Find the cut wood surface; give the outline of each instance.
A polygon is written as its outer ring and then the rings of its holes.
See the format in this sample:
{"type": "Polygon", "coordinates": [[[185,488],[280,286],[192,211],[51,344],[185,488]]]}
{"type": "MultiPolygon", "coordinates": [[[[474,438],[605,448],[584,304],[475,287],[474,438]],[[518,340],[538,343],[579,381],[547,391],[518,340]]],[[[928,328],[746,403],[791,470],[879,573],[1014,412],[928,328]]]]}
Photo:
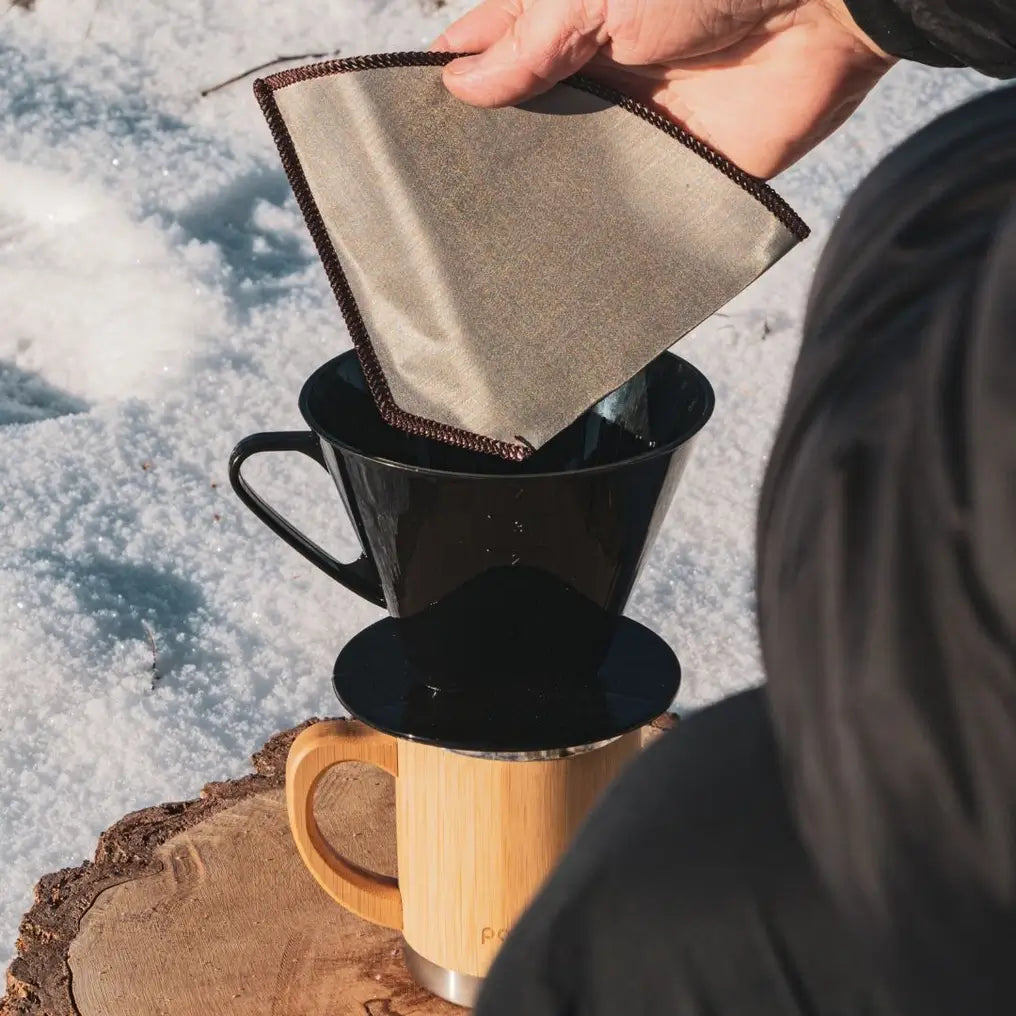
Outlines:
{"type": "MultiPolygon", "coordinates": [[[[463,1011],[418,989],[401,964],[399,933],[367,923],[338,907],[317,885],[302,865],[289,835],[283,788],[287,749],[304,725],[274,737],[254,758],[255,773],[234,781],[209,784],[197,800],[158,806],[128,815],[101,836],[93,862],[43,877],[36,888],[35,903],[22,922],[17,957],[9,969],[0,1016],[340,1016],[452,1016],[463,1011]]],[[[394,786],[391,778],[373,767],[353,763],[335,768],[322,780],[316,809],[323,833],[343,855],[371,870],[395,874],[394,786]]],[[[673,717],[660,717],[646,733],[651,737],[674,724],[673,717]]]]}

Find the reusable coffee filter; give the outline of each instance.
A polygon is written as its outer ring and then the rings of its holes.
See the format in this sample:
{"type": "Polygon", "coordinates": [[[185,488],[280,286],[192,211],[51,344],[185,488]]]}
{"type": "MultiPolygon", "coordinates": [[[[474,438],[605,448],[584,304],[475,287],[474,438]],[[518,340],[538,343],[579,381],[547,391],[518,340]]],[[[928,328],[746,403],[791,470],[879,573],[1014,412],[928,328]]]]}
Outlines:
{"type": "Polygon", "coordinates": [[[521,106],[483,110],[458,101],[442,86],[441,69],[451,54],[407,53],[350,58],[287,70],[255,82],[255,90],[357,351],[371,393],[385,422],[409,432],[521,462],[745,288],[808,234],[808,228],[778,194],[654,111],[596,82],[577,75],[521,106]]]}

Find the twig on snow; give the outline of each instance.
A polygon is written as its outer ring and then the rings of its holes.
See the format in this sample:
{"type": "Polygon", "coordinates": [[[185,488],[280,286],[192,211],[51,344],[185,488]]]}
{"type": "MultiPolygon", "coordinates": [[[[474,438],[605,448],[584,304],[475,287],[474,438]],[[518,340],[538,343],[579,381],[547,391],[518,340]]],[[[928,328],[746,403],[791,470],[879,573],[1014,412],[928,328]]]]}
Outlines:
{"type": "Polygon", "coordinates": [[[35,0],[8,0],[7,5],[0,13],[0,20],[6,17],[13,10],[17,8],[29,11],[34,9],[35,0]]]}
{"type": "Polygon", "coordinates": [[[289,56],[280,56],[235,75],[228,79],[201,91],[199,95],[203,98],[251,75],[283,63],[305,60],[322,59],[335,57],[340,54],[340,49],[329,52],[296,54],[289,56]]]}
{"type": "Polygon", "coordinates": [[[85,32],[84,39],[88,39],[91,34],[95,20],[102,3],[102,0],[95,0],[94,6],[90,15],[88,24],[85,32]]]}
{"type": "Polygon", "coordinates": [[[162,676],[158,664],[158,656],[156,643],[154,633],[151,627],[144,621],[140,621],[146,633],[153,659],[151,671],[152,671],[152,682],[151,686],[153,690],[162,676]]]}

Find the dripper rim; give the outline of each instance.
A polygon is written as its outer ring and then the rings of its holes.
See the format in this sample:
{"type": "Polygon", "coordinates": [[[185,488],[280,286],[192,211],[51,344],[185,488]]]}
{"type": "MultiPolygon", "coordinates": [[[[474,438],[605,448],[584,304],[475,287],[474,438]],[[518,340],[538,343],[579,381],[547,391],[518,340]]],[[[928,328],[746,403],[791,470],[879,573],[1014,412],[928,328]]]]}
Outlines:
{"type": "Polygon", "coordinates": [[[668,350],[660,355],[679,362],[689,369],[700,388],[703,404],[693,424],[676,437],[638,454],[608,463],[590,466],[538,472],[512,473],[483,473],[441,469],[402,462],[383,456],[373,455],[331,434],[317,422],[309,407],[310,392],[319,378],[341,360],[357,357],[356,349],[349,349],[317,367],[303,384],[299,398],[299,409],[306,423],[317,436],[347,454],[370,463],[422,475],[478,481],[512,481],[559,478],[564,476],[591,475],[642,465],[656,458],[671,455],[676,449],[692,440],[710,420],[715,408],[715,392],[707,376],[690,361],[668,350]]]}

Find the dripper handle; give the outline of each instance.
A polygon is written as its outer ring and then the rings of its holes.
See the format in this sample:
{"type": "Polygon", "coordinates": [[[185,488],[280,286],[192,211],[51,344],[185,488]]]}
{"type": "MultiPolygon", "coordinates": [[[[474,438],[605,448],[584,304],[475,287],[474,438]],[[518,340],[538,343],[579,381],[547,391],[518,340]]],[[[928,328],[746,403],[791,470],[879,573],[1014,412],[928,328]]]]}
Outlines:
{"type": "Polygon", "coordinates": [[[341,857],[322,835],[314,815],[314,797],[320,778],[333,766],[352,761],[370,763],[398,778],[398,747],[396,739],[357,721],[346,720],[319,722],[302,731],[294,741],[288,754],[286,774],[286,799],[291,833],[304,864],[324,890],[344,908],[373,923],[399,930],[403,927],[402,899],[397,879],[368,871],[341,857]]]}
{"type": "Polygon", "coordinates": [[[327,470],[319,440],[312,431],[257,433],[244,438],[234,448],[229,461],[229,479],[234,491],[243,503],[268,527],[300,554],[346,588],[383,609],[387,606],[379,577],[370,559],[365,555],[350,563],[340,562],[307,537],[274,509],[248,484],[241,471],[242,464],[252,455],[264,452],[299,452],[309,457],[327,470]]]}

